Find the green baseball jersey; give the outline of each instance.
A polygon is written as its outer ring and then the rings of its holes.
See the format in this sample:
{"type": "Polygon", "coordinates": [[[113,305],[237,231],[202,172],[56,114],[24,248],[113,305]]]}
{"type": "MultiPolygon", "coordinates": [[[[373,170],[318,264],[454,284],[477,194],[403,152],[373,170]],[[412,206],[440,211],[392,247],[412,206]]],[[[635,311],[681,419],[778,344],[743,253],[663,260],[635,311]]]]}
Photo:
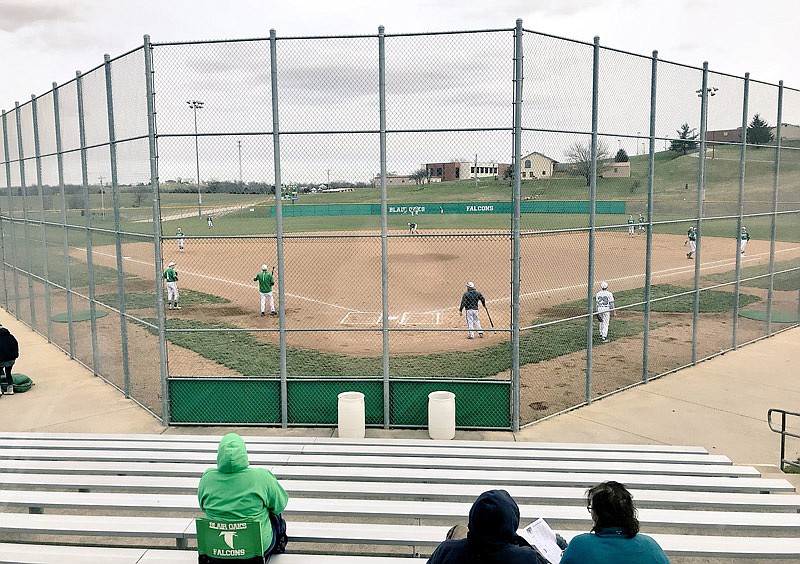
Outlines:
{"type": "Polygon", "coordinates": [[[749,231],[748,233],[746,230],[742,230],[740,234],[739,235],[740,240],[744,240],[749,241],[750,239],[749,231]]]}
{"type": "Polygon", "coordinates": [[[164,271],[163,278],[168,282],[177,282],[178,280],[178,275],[175,269],[171,267],[164,271]]]}
{"type": "Polygon", "coordinates": [[[259,291],[263,293],[268,293],[272,291],[272,286],[276,283],[273,277],[268,271],[261,271],[253,280],[259,282],[259,291]]]}
{"type": "Polygon", "coordinates": [[[177,233],[176,231],[176,236],[183,236],[184,234],[181,229],[178,229],[177,233]]]}
{"type": "Polygon", "coordinates": [[[690,229],[687,233],[687,236],[690,241],[696,241],[697,236],[695,230],[690,229]]]}
{"type": "Polygon", "coordinates": [[[644,217],[641,213],[640,215],[639,213],[638,218],[639,223],[643,223],[644,221],[644,217]]]}
{"type": "Polygon", "coordinates": [[[627,223],[631,225],[634,224],[634,220],[632,216],[629,216],[627,223]]]}

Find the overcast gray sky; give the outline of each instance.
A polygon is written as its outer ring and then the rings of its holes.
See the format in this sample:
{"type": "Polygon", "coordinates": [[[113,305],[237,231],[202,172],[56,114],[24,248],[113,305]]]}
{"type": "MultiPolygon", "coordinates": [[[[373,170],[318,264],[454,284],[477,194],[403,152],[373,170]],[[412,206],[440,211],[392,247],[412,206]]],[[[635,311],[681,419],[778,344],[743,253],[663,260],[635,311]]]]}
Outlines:
{"type": "MultiPolygon", "coordinates": [[[[75,70],[85,72],[103,63],[103,53],[115,56],[140,46],[145,33],[155,42],[265,37],[273,27],[279,37],[359,34],[374,35],[382,24],[387,34],[511,28],[520,17],[526,29],[590,43],[597,34],[602,45],[648,56],[657,49],[661,59],[700,68],[705,60],[713,71],[741,76],[750,71],[751,79],[800,88],[795,31],[800,21],[798,0],[596,0],[476,0],[291,0],[192,0],[0,0],[0,50],[3,62],[0,107],[7,110],[75,77],[75,70]]],[[[505,127],[510,121],[511,70],[509,34],[386,41],[390,128],[505,127]]],[[[188,133],[192,125],[184,100],[197,97],[208,104],[200,117],[200,131],[223,133],[271,130],[268,101],[268,67],[254,71],[254,61],[263,61],[263,44],[159,50],[156,54],[160,133],[188,133]]],[[[281,129],[376,129],[374,72],[377,60],[374,39],[341,43],[287,43],[280,60],[281,129]]],[[[584,46],[527,35],[525,42],[525,127],[561,130],[588,131],[591,85],[591,51],[584,46]]],[[[601,125],[609,146],[626,148],[632,155],[643,148],[632,136],[648,129],[649,61],[605,52],[601,58],[601,125]]],[[[316,178],[352,177],[357,166],[346,162],[346,155],[369,156],[356,176],[367,178],[374,169],[376,139],[319,140],[313,137],[284,141],[285,177],[316,178]],[[317,154],[328,154],[342,170],[319,168],[317,154]],[[291,152],[315,156],[312,161],[291,164],[291,152]]],[[[409,172],[425,161],[458,159],[507,160],[507,135],[463,135],[437,138],[431,135],[392,141],[390,171],[409,172]]],[[[659,69],[659,116],[656,136],[671,136],[684,120],[697,127],[699,72],[667,64],[659,69]]],[[[732,128],[741,124],[741,82],[715,75],[720,92],[709,109],[709,128],[732,128]]],[[[204,177],[235,177],[238,136],[202,146],[204,177]]],[[[184,138],[161,146],[166,177],[194,177],[192,139],[184,138]]],[[[269,145],[262,139],[244,139],[244,180],[268,177],[269,145]]],[[[523,150],[545,151],[558,160],[572,139],[558,134],[528,133],[523,150]]],[[[770,123],[775,123],[775,89],[752,85],[750,113],[760,111],[770,123]]],[[[783,121],[800,123],[800,92],[788,96],[783,121]]],[[[97,94],[96,106],[104,103],[101,87],[86,90],[97,94]]]]}
{"type": "Polygon", "coordinates": [[[271,27],[280,35],[304,35],[373,34],[381,24],[389,33],[513,27],[516,18],[522,18],[525,28],[589,42],[598,34],[602,44],[643,54],[658,50],[661,58],[696,66],[707,60],[713,70],[739,75],[749,71],[752,78],[775,83],[782,78],[787,86],[800,88],[800,67],[797,63],[796,31],[800,20],[800,4],[795,0],[677,0],[498,0],[486,1],[464,0],[279,0],[135,0],[0,0],[0,48],[3,64],[0,86],[0,108],[11,109],[15,100],[23,102],[50,89],[52,81],[61,83],[73,78],[76,70],[85,71],[102,63],[103,53],[118,54],[140,45],[144,34],[150,34],[153,41],[234,38],[267,36],[271,27]]]}

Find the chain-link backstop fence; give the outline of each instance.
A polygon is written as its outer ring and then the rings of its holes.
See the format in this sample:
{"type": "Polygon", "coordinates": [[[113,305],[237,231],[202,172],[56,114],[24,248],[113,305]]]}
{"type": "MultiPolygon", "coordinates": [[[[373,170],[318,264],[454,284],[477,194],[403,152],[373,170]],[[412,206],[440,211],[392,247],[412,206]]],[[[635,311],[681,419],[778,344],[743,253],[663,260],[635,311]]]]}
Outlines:
{"type": "Polygon", "coordinates": [[[2,306],[168,424],[336,425],[338,392],[363,391],[368,425],[388,427],[425,426],[429,391],[455,391],[458,427],[515,429],[797,325],[800,314],[800,91],[685,65],[525,30],[519,21],[515,28],[451,33],[286,38],[145,44],[1,115],[2,306]],[[603,280],[614,297],[600,294],[603,280]],[[484,297],[476,300],[467,281],[484,297]]]}

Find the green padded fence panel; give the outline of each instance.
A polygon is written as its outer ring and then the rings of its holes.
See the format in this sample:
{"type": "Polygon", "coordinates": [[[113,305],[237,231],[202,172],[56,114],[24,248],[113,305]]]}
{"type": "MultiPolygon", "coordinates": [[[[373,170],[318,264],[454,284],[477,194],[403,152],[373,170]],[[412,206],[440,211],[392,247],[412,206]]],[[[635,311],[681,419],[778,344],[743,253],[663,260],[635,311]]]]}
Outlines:
{"type": "Polygon", "coordinates": [[[292,380],[287,383],[288,393],[288,423],[298,425],[338,425],[338,394],[343,392],[352,391],[364,393],[365,411],[365,424],[370,425],[383,425],[383,387],[382,380],[292,380]]]}
{"type": "MultiPolygon", "coordinates": [[[[513,209],[512,202],[462,202],[458,203],[410,203],[387,206],[388,215],[401,215],[413,212],[424,215],[437,214],[457,214],[461,215],[478,214],[511,214],[513,209]]],[[[299,204],[290,205],[284,204],[281,209],[284,217],[379,215],[381,210],[380,204],[331,204],[327,205],[299,204]]],[[[588,214],[590,210],[589,201],[525,201],[520,203],[521,213],[588,214]]],[[[625,201],[597,201],[596,206],[596,214],[625,214],[625,201]]],[[[275,215],[274,206],[270,208],[271,217],[275,215]]]]}
{"type": "Polygon", "coordinates": [[[407,380],[390,382],[390,398],[392,426],[428,426],[428,393],[435,391],[450,391],[456,395],[456,427],[510,428],[510,382],[468,382],[407,380]]]}
{"type": "Polygon", "coordinates": [[[280,382],[274,379],[258,378],[245,379],[231,378],[168,378],[168,390],[170,403],[171,423],[182,423],[281,424],[280,400],[280,382]]]}

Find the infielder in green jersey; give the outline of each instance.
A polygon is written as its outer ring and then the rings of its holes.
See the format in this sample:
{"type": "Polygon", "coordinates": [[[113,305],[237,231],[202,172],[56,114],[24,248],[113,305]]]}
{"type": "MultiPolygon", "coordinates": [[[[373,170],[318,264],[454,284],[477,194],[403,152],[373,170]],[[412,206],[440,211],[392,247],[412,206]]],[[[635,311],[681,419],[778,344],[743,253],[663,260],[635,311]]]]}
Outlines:
{"type": "Polygon", "coordinates": [[[177,272],[174,268],[175,264],[174,262],[169,262],[168,267],[164,272],[163,277],[166,281],[168,309],[174,309],[178,310],[181,309],[178,303],[179,295],[177,281],[178,283],[178,276],[177,272]]]}
{"type": "Polygon", "coordinates": [[[741,255],[745,255],[745,250],[748,243],[750,239],[750,235],[745,226],[742,226],[741,231],[739,235],[740,245],[740,251],[741,255]]]}
{"type": "Polygon", "coordinates": [[[696,242],[697,234],[695,230],[694,226],[690,226],[687,232],[687,238],[684,243],[684,247],[688,243],[691,250],[687,254],[687,259],[693,259],[692,255],[696,252],[696,242]]]}
{"type": "Polygon", "coordinates": [[[627,221],[628,227],[628,232],[630,237],[633,237],[635,234],[635,225],[634,219],[632,215],[629,215],[629,217],[627,221]]]}
{"type": "Polygon", "coordinates": [[[267,264],[262,264],[262,269],[260,273],[255,276],[253,280],[259,282],[260,302],[260,306],[261,316],[265,316],[265,308],[267,297],[269,301],[270,313],[274,317],[276,314],[272,289],[272,288],[275,283],[275,279],[269,271],[267,264]]]}
{"type": "Polygon", "coordinates": [[[184,249],[184,234],[181,228],[179,226],[176,233],[176,234],[179,250],[181,253],[184,249]]]}

